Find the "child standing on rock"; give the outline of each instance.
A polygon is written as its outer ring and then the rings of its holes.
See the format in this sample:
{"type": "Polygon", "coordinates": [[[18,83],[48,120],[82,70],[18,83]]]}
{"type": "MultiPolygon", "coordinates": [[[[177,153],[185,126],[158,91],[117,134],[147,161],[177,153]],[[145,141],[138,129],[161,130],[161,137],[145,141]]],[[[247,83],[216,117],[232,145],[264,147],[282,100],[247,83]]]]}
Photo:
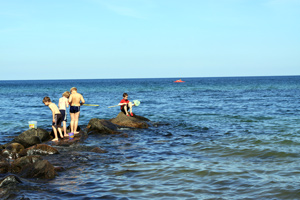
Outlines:
{"type": "Polygon", "coordinates": [[[70,124],[71,132],[73,132],[75,134],[79,134],[79,132],[77,132],[78,123],[80,114],[80,106],[84,104],[85,102],[85,101],[83,97],[80,93],[77,93],[77,89],[76,87],[72,87],[70,90],[71,94],[69,98],[70,108],[70,114],[71,120],[70,124]]]}
{"type": "Polygon", "coordinates": [[[55,103],[52,103],[49,97],[44,97],[43,102],[46,106],[48,106],[52,112],[52,127],[55,137],[52,141],[58,141],[58,137],[57,132],[57,130],[62,138],[63,138],[62,132],[61,129],[61,123],[63,120],[62,116],[58,108],[55,103]]]}
{"type": "Polygon", "coordinates": [[[70,92],[67,91],[63,93],[61,99],[60,97],[58,105],[60,113],[62,114],[63,122],[64,137],[68,137],[67,131],[66,129],[67,115],[67,111],[66,109],[69,105],[68,99],[70,95],[70,92]]]}

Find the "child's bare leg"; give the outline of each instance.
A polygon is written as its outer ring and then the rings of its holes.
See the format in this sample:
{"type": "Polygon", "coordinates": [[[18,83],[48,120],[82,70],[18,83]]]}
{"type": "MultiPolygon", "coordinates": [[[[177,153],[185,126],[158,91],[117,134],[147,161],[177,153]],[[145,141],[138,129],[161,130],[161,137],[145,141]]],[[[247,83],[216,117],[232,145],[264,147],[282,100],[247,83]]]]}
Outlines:
{"type": "Polygon", "coordinates": [[[127,107],[128,109],[127,105],[124,105],[124,109],[127,116],[128,114],[128,112],[127,109],[128,111],[127,107]]]}
{"type": "Polygon", "coordinates": [[[63,138],[63,136],[61,128],[57,128],[61,138],[63,138]]]}
{"type": "Polygon", "coordinates": [[[54,134],[55,138],[51,141],[58,141],[57,131],[55,127],[53,125],[52,127],[54,134]]]}
{"type": "Polygon", "coordinates": [[[68,137],[68,136],[66,128],[66,121],[63,121],[63,125],[64,137],[68,137]]]}
{"type": "Polygon", "coordinates": [[[74,121],[75,115],[74,117],[75,113],[70,113],[71,120],[70,125],[71,132],[74,133],[74,121]]]}
{"type": "Polygon", "coordinates": [[[128,104],[130,111],[130,113],[132,113],[132,109],[133,105],[130,101],[128,104]]]}
{"type": "Polygon", "coordinates": [[[74,134],[78,134],[80,132],[77,132],[78,124],[80,113],[81,112],[76,112],[78,113],[75,113],[74,128],[74,134]]]}

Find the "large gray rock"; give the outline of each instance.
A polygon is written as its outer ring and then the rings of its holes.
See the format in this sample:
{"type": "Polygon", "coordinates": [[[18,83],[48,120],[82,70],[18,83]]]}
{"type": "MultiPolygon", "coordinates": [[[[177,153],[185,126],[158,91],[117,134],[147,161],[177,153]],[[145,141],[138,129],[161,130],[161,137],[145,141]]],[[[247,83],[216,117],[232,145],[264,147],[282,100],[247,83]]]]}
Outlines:
{"type": "Polygon", "coordinates": [[[112,123],[108,120],[101,119],[95,118],[94,118],[90,120],[88,125],[87,126],[87,130],[88,134],[114,134],[118,133],[118,126],[112,123]]]}
{"type": "Polygon", "coordinates": [[[22,144],[25,148],[27,148],[36,144],[39,144],[43,142],[47,141],[51,139],[49,132],[43,129],[37,128],[39,129],[30,129],[20,134],[19,136],[15,137],[12,143],[18,143],[22,144]]]}
{"type": "Polygon", "coordinates": [[[113,124],[118,124],[116,125],[122,126],[134,128],[148,128],[151,124],[150,125],[150,120],[146,118],[141,116],[135,115],[133,117],[129,116],[127,116],[122,112],[120,112],[117,116],[117,117],[110,120],[113,124]]]}

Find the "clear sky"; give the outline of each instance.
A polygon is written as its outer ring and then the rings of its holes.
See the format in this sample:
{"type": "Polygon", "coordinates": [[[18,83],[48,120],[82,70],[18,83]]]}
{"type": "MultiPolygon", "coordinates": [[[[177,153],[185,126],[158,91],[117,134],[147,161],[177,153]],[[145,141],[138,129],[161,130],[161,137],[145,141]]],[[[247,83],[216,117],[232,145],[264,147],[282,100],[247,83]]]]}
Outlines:
{"type": "Polygon", "coordinates": [[[179,77],[258,76],[281,75],[300,75],[300,0],[0,0],[0,80],[61,79],[143,78],[170,77],[179,77]]]}

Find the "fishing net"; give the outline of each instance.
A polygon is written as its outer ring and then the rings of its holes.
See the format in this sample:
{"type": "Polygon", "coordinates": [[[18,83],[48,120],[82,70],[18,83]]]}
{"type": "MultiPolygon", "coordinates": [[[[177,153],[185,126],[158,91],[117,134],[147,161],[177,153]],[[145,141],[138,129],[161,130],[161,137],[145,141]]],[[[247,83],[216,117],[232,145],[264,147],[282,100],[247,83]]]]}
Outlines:
{"type": "Polygon", "coordinates": [[[136,100],[133,100],[133,102],[135,106],[139,106],[140,105],[140,101],[136,100]]]}

